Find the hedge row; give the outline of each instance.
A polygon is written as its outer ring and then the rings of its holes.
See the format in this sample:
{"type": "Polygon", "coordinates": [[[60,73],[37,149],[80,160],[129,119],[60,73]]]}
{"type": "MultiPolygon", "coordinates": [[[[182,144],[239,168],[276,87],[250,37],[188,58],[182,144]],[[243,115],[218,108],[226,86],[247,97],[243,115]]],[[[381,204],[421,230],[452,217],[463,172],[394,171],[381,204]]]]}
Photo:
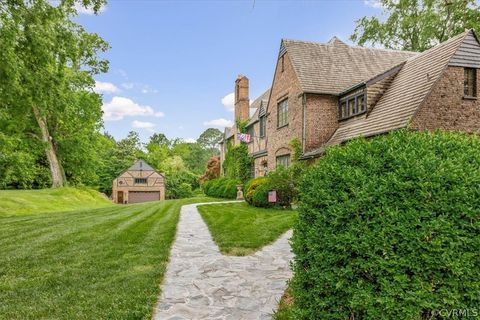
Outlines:
{"type": "Polygon", "coordinates": [[[241,184],[238,180],[227,178],[218,178],[216,179],[210,180],[204,183],[202,186],[204,192],[207,196],[230,199],[235,199],[237,195],[237,185],[241,184]]]}
{"type": "Polygon", "coordinates": [[[245,200],[250,204],[257,207],[271,207],[275,206],[290,207],[296,198],[297,193],[296,188],[297,174],[299,170],[300,164],[296,164],[289,168],[285,168],[281,167],[274,171],[268,174],[268,176],[255,178],[246,183],[244,191],[245,200]],[[276,191],[277,195],[277,203],[272,203],[268,202],[268,195],[269,191],[276,191]]]}
{"type": "Polygon", "coordinates": [[[419,133],[400,131],[369,140],[359,139],[342,146],[329,149],[326,155],[305,176],[299,187],[299,220],[295,228],[292,245],[295,255],[293,289],[295,301],[294,311],[297,319],[443,319],[447,310],[472,310],[480,305],[480,136],[446,133],[419,133]]]}

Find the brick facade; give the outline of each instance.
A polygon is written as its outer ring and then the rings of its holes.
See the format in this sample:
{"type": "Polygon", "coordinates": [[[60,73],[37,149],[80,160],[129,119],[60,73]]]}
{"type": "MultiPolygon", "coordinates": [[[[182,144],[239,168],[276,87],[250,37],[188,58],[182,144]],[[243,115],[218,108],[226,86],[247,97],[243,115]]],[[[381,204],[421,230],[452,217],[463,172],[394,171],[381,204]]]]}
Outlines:
{"type": "Polygon", "coordinates": [[[304,152],[308,152],[318,148],[328,141],[338,127],[338,97],[326,95],[320,95],[306,94],[306,105],[304,117],[305,117],[305,126],[303,150],[304,152]]]}
{"type": "Polygon", "coordinates": [[[269,171],[275,170],[277,157],[283,155],[291,154],[290,141],[295,138],[302,140],[303,128],[303,95],[296,75],[288,55],[288,52],[277,60],[277,65],[267,109],[267,121],[266,128],[268,136],[268,141],[267,148],[268,154],[267,158],[269,171]],[[278,103],[285,99],[288,99],[288,124],[280,128],[277,127],[277,113],[278,103]]]}
{"type": "MultiPolygon", "coordinates": [[[[445,71],[443,75],[435,85],[432,91],[418,111],[412,119],[411,128],[417,130],[429,130],[438,129],[471,132],[480,132],[480,101],[476,99],[469,99],[464,97],[464,68],[450,66],[445,71]]],[[[480,97],[479,82],[479,73],[477,69],[477,97],[480,97]]]]}

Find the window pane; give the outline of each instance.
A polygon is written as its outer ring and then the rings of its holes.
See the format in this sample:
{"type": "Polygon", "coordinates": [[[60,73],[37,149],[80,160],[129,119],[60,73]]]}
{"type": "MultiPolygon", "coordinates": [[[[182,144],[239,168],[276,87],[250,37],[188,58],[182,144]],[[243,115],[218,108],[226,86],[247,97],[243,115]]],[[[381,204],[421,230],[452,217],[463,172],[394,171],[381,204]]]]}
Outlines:
{"type": "Polygon", "coordinates": [[[355,114],[355,101],[356,100],[352,99],[348,101],[348,114],[349,116],[355,114]]]}
{"type": "Polygon", "coordinates": [[[464,71],[464,95],[474,97],[477,95],[476,78],[476,69],[470,68],[465,68],[464,71]]]}
{"type": "Polygon", "coordinates": [[[277,126],[280,127],[285,125],[288,124],[288,101],[287,99],[282,101],[278,104],[277,115],[277,126]]]}
{"type": "Polygon", "coordinates": [[[361,112],[365,111],[365,105],[364,96],[362,95],[357,98],[357,105],[358,103],[357,108],[358,112],[361,112]]]}
{"type": "Polygon", "coordinates": [[[290,164],[290,155],[283,155],[285,156],[280,156],[276,158],[276,164],[277,168],[281,166],[286,167],[288,167],[290,164]]]}

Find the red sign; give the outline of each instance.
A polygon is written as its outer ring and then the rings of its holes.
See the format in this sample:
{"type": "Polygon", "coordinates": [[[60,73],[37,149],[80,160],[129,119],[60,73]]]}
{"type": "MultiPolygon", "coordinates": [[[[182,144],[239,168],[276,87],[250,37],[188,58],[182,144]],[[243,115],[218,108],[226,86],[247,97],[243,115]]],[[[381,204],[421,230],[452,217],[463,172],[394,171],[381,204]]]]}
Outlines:
{"type": "Polygon", "coordinates": [[[274,189],[273,191],[269,191],[268,194],[268,202],[273,203],[277,202],[277,193],[274,189]]]}

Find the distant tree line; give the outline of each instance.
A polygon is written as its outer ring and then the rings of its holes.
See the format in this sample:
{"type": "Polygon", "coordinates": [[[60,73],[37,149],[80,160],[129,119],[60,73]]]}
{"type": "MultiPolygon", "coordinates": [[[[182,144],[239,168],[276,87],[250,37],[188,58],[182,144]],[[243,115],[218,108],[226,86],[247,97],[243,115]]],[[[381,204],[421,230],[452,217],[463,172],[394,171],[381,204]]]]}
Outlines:
{"type": "Polygon", "coordinates": [[[100,58],[100,54],[109,48],[108,43],[94,33],[90,33],[74,21],[79,6],[91,9],[96,13],[106,4],[105,0],[9,0],[0,2],[0,188],[5,189],[59,187],[67,185],[83,185],[95,187],[109,194],[112,180],[138,158],[143,158],[157,169],[170,175],[169,183],[180,181],[196,186],[198,176],[205,171],[207,160],[218,153],[218,141],[222,138],[218,129],[207,129],[195,143],[187,143],[179,139],[168,140],[164,134],[154,134],[146,144],[141,143],[137,133],[131,131],[125,139],[117,141],[110,135],[102,132],[102,97],[93,91],[95,75],[108,71],[108,61],[100,58]]]}

